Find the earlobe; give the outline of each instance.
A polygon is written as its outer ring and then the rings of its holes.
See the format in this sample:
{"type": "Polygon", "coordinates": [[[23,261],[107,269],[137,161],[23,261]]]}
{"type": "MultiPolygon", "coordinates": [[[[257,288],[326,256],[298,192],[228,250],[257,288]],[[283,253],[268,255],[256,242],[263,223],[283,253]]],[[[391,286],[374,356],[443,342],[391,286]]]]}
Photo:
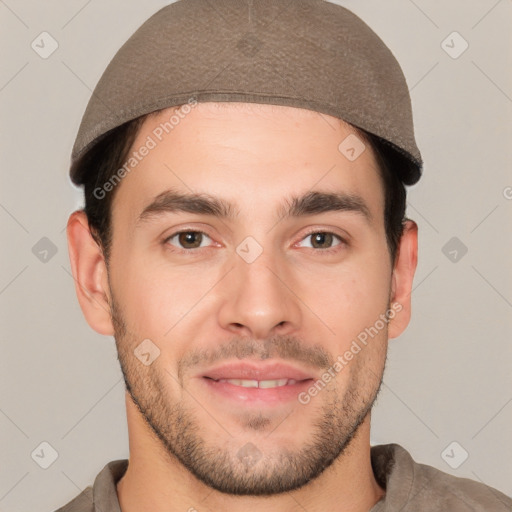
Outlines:
{"type": "Polygon", "coordinates": [[[90,233],[89,225],[85,214],[82,210],[73,212],[68,220],[67,229],[68,247],[72,273],[75,283],[75,288],[80,305],[88,324],[98,333],[106,335],[113,335],[114,331],[111,318],[110,303],[106,265],[102,251],[90,233]]]}
{"type": "Polygon", "coordinates": [[[397,304],[394,308],[397,312],[395,316],[390,320],[388,327],[388,334],[389,338],[396,338],[404,331],[410,321],[411,313],[411,297],[413,280],[417,264],[417,258],[418,248],[417,244],[418,226],[414,221],[407,220],[405,224],[404,231],[401,238],[393,271],[391,289],[391,295],[390,300],[391,304],[397,304]]]}

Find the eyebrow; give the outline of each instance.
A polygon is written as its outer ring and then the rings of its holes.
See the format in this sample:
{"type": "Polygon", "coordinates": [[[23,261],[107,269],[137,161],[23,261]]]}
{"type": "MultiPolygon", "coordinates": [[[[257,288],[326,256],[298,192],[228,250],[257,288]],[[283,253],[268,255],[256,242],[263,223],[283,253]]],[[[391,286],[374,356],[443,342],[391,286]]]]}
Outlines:
{"type": "Polygon", "coordinates": [[[359,214],[368,222],[372,222],[372,216],[369,208],[361,197],[357,195],[338,192],[329,192],[311,191],[299,197],[294,196],[287,200],[284,205],[278,211],[280,217],[284,218],[291,217],[300,217],[318,214],[328,212],[351,212],[359,214]]]}
{"type": "MultiPolygon", "coordinates": [[[[155,197],[153,201],[144,208],[137,220],[137,225],[152,218],[157,217],[165,213],[177,213],[182,212],[201,215],[207,215],[233,221],[240,212],[235,204],[205,193],[184,193],[172,189],[163,192],[155,197]]],[[[280,218],[303,217],[328,212],[351,212],[359,214],[368,222],[372,222],[372,215],[364,200],[358,195],[336,192],[310,191],[300,196],[291,196],[278,208],[277,213],[280,218]]]]}

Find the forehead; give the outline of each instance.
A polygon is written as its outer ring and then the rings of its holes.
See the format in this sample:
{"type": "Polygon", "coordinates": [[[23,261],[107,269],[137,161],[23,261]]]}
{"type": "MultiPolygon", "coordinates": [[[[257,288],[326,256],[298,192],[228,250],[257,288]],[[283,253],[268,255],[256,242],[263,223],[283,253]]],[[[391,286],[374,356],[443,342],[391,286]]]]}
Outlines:
{"type": "Polygon", "coordinates": [[[383,190],[373,151],[354,127],[336,118],[308,110],[282,106],[226,102],[222,103],[200,103],[188,108],[169,108],[151,115],[143,123],[128,155],[132,166],[120,183],[114,201],[113,216],[120,215],[117,210],[125,210],[125,220],[133,221],[147,203],[166,190],[171,189],[192,193],[204,193],[228,200],[238,205],[240,214],[273,210],[283,197],[296,196],[315,190],[341,192],[362,197],[375,218],[383,217],[383,190]]]}

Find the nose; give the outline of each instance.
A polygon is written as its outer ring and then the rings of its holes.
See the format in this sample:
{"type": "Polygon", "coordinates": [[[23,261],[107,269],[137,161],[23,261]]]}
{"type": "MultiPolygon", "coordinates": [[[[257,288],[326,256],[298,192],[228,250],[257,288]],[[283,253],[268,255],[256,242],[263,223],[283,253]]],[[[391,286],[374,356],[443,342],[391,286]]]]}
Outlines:
{"type": "Polygon", "coordinates": [[[298,285],[295,281],[291,271],[283,261],[280,266],[264,251],[255,261],[248,263],[234,254],[234,268],[229,274],[224,284],[222,303],[218,311],[219,322],[223,328],[241,336],[248,336],[258,339],[264,339],[276,334],[284,335],[293,333],[299,329],[302,317],[297,290],[298,285]]]}

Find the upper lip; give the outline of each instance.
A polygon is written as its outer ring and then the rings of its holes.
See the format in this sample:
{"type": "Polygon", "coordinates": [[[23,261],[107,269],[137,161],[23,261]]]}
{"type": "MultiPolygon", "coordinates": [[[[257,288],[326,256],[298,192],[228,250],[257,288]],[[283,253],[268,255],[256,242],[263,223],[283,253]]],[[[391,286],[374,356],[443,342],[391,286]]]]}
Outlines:
{"type": "Polygon", "coordinates": [[[210,378],[215,380],[224,379],[256,380],[260,381],[267,380],[292,379],[298,381],[310,379],[314,377],[305,371],[285,363],[277,362],[258,363],[244,361],[246,362],[233,362],[214,367],[202,372],[201,376],[210,378]]]}

